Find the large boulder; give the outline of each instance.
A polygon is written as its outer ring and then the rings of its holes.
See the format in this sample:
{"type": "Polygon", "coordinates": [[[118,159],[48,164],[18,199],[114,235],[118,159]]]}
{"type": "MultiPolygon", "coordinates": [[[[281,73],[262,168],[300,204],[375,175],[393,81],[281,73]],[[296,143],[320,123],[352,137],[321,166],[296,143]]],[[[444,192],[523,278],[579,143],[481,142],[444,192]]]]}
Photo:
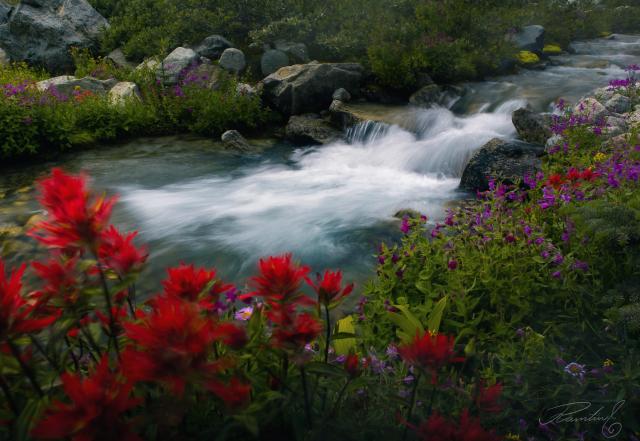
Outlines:
{"type": "Polygon", "coordinates": [[[97,95],[104,95],[113,87],[112,80],[101,80],[91,77],[77,78],[73,76],[60,76],[37,82],[36,86],[39,91],[55,90],[57,94],[68,97],[72,96],[76,91],[87,91],[97,95]]]}
{"type": "Polygon", "coordinates": [[[423,87],[410,96],[409,101],[410,103],[416,106],[423,107],[430,107],[434,105],[439,103],[442,96],[442,90],[438,85],[434,84],[430,84],[423,87]]]}
{"type": "Polygon", "coordinates": [[[304,43],[299,43],[283,41],[277,41],[275,44],[275,49],[284,53],[296,63],[308,63],[310,60],[307,47],[304,43]]]}
{"type": "Polygon", "coordinates": [[[212,35],[205,38],[195,49],[198,55],[204,57],[215,60],[219,59],[223,52],[227,49],[233,47],[233,44],[223,37],[219,35],[212,35]]]}
{"type": "Polygon", "coordinates": [[[156,68],[156,77],[166,85],[173,85],[178,83],[181,74],[188,68],[197,64],[199,57],[197,53],[191,49],[182,47],[178,47],[169,54],[156,68]]]}
{"type": "Polygon", "coordinates": [[[225,49],[219,60],[219,66],[228,71],[232,73],[237,74],[241,73],[245,69],[247,65],[245,55],[241,50],[233,48],[225,49]]]}
{"type": "Polygon", "coordinates": [[[460,188],[470,191],[485,191],[489,189],[489,179],[493,178],[508,183],[516,183],[526,175],[533,175],[541,170],[541,157],[544,153],[544,146],[517,141],[508,141],[496,138],[487,143],[472,156],[463,173],[460,188]]]}
{"type": "Polygon", "coordinates": [[[283,67],[290,65],[289,58],[285,52],[279,50],[271,49],[263,54],[261,58],[261,68],[262,74],[266,76],[271,74],[283,67]]]}
{"type": "Polygon", "coordinates": [[[547,139],[552,136],[551,127],[551,122],[550,118],[532,111],[526,108],[522,108],[515,111],[512,115],[512,121],[516,129],[521,140],[527,142],[541,144],[545,144],[547,139]]]}
{"type": "Polygon", "coordinates": [[[0,0],[0,25],[2,25],[8,22],[9,20],[10,14],[12,10],[12,6],[8,4],[3,0],[0,0]]]}
{"type": "Polygon", "coordinates": [[[513,42],[520,50],[533,52],[539,55],[543,53],[545,37],[545,30],[543,26],[537,25],[531,25],[524,27],[512,37],[513,42]]]}
{"type": "Polygon", "coordinates": [[[140,91],[138,87],[135,83],[131,82],[119,82],[110,90],[108,94],[110,102],[115,105],[119,105],[124,104],[128,101],[133,100],[141,101],[141,95],[140,91]]]}
{"type": "Polygon", "coordinates": [[[336,89],[344,88],[353,95],[358,91],[363,75],[363,69],[360,64],[352,63],[311,63],[288,66],[280,69],[263,80],[263,96],[268,103],[285,115],[319,112],[328,108],[332,101],[332,95],[336,89]]]}
{"type": "Polygon", "coordinates": [[[224,70],[219,66],[215,64],[202,64],[190,70],[184,77],[183,80],[186,84],[194,84],[214,90],[218,90],[222,89],[223,85],[231,79],[229,73],[224,70]]]}
{"type": "Polygon", "coordinates": [[[316,114],[306,114],[304,115],[295,115],[290,118],[286,128],[286,138],[292,142],[303,144],[327,144],[341,138],[341,132],[333,128],[331,124],[316,114]]]}
{"type": "Polygon", "coordinates": [[[70,53],[71,47],[82,48],[97,48],[99,38],[102,31],[109,26],[107,20],[102,16],[85,0],[31,0],[25,1],[15,7],[5,24],[0,24],[0,45],[13,61],[25,61],[29,63],[43,66],[50,71],[57,72],[72,68],[73,62],[70,53]]]}

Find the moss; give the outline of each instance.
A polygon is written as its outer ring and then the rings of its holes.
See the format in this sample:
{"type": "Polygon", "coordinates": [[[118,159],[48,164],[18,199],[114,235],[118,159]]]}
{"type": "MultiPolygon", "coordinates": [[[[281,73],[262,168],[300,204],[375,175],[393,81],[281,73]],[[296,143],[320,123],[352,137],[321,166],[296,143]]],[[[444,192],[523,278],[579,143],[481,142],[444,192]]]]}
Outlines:
{"type": "Polygon", "coordinates": [[[541,59],[535,53],[528,51],[520,51],[517,56],[518,61],[522,64],[525,65],[529,65],[538,63],[541,59]]]}
{"type": "Polygon", "coordinates": [[[612,32],[606,31],[602,31],[604,32],[600,32],[599,36],[603,38],[604,38],[608,37],[612,35],[612,32]]]}
{"type": "Polygon", "coordinates": [[[558,45],[553,44],[549,44],[544,46],[543,53],[549,55],[558,55],[562,53],[562,48],[558,45]]]}

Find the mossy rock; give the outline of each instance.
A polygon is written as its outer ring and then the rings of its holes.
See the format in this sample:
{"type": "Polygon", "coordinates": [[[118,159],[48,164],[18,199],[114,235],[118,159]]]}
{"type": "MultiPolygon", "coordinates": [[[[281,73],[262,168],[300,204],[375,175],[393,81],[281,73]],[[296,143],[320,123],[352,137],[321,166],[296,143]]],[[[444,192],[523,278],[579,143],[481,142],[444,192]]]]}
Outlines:
{"type": "Polygon", "coordinates": [[[540,58],[534,53],[530,51],[520,51],[517,55],[517,59],[520,64],[525,65],[531,65],[536,64],[540,62],[540,58]]]}
{"type": "Polygon", "coordinates": [[[601,38],[605,38],[609,37],[613,35],[612,32],[608,31],[604,31],[599,34],[599,35],[601,38]]]}
{"type": "Polygon", "coordinates": [[[543,53],[547,55],[558,55],[562,53],[562,48],[558,45],[553,44],[549,44],[544,46],[543,53]]]}

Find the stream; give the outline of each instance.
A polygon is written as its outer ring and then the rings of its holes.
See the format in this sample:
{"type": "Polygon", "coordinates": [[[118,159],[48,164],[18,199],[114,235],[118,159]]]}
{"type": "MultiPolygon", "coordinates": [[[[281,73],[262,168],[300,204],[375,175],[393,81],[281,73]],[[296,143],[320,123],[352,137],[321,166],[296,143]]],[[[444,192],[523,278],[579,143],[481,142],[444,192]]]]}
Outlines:
{"type": "MultiPolygon", "coordinates": [[[[318,272],[328,268],[342,268],[349,279],[364,282],[373,272],[377,247],[381,242],[392,242],[400,237],[398,220],[392,217],[400,209],[410,208],[428,215],[431,221],[442,219],[446,206],[470,195],[457,190],[462,172],[471,154],[493,137],[512,138],[517,134],[511,122],[511,112],[528,104],[536,111],[550,111],[559,97],[573,103],[596,88],[606,86],[609,80],[625,77],[624,67],[640,59],[640,37],[616,35],[612,38],[573,43],[575,54],[552,57],[553,65],[544,70],[523,70],[517,74],[464,85],[465,95],[451,100],[448,107],[402,109],[403,117],[410,116],[412,131],[393,125],[371,123],[350,129],[347,141],[319,147],[295,146],[268,139],[251,140],[260,153],[241,157],[223,151],[218,142],[190,137],[143,138],[113,146],[96,148],[67,155],[58,162],[0,170],[0,232],[19,228],[38,211],[32,183],[54,165],[73,172],[84,170],[92,177],[94,188],[121,196],[112,221],[123,230],[138,230],[140,242],[148,244],[152,264],[145,273],[156,289],[166,267],[183,262],[216,267],[223,279],[241,284],[254,272],[258,257],[290,252],[318,272]]],[[[4,254],[11,263],[33,256],[33,243],[21,238],[5,245],[4,254]]]]}

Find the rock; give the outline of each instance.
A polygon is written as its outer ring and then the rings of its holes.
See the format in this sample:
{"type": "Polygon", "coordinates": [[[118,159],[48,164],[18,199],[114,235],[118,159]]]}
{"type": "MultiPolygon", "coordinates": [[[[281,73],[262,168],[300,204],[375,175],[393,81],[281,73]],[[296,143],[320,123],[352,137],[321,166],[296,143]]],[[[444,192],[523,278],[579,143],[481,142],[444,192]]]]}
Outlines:
{"type": "Polygon", "coordinates": [[[636,106],[635,110],[627,115],[627,120],[629,124],[631,127],[636,128],[640,127],[640,106],[636,106]]]}
{"type": "Polygon", "coordinates": [[[85,0],[31,0],[24,1],[15,8],[5,24],[0,25],[0,45],[13,61],[25,61],[31,64],[40,65],[53,73],[73,68],[73,61],[70,54],[71,47],[97,49],[100,35],[109,24],[105,18],[101,15],[85,0]]]}
{"type": "Polygon", "coordinates": [[[118,48],[110,52],[106,57],[106,59],[112,62],[117,68],[124,69],[128,69],[130,70],[135,68],[136,66],[135,64],[127,60],[125,55],[122,49],[118,48]]]}
{"type": "Polygon", "coordinates": [[[119,82],[108,93],[110,102],[115,105],[123,104],[130,100],[136,100],[141,101],[141,96],[140,91],[138,87],[135,83],[131,82],[119,82]]]}
{"type": "Polygon", "coordinates": [[[252,86],[250,84],[244,83],[238,83],[236,87],[236,92],[240,95],[244,95],[248,96],[253,97],[258,95],[258,91],[252,86]]]}
{"type": "Polygon", "coordinates": [[[229,48],[224,51],[221,56],[219,60],[219,66],[226,70],[235,74],[241,73],[246,67],[246,59],[244,54],[241,50],[233,48],[229,48]]]}
{"type": "Polygon", "coordinates": [[[289,58],[285,52],[278,50],[270,49],[263,54],[261,58],[261,70],[263,75],[267,76],[275,72],[281,68],[290,65],[289,58]]]}
{"type": "Polygon", "coordinates": [[[409,99],[410,103],[416,106],[425,107],[430,107],[439,102],[442,92],[439,86],[435,84],[431,84],[423,87],[412,95],[409,99]]]}
{"type": "Polygon", "coordinates": [[[229,130],[221,135],[221,140],[227,148],[241,152],[247,152],[251,150],[251,147],[247,140],[236,130],[229,130]]]}
{"type": "Polygon", "coordinates": [[[575,106],[573,110],[574,114],[585,116],[590,118],[591,120],[596,121],[601,120],[609,115],[610,113],[603,104],[602,104],[594,98],[587,98],[582,100],[575,106]]]}
{"type": "Polygon", "coordinates": [[[198,54],[190,48],[178,47],[167,56],[156,68],[156,77],[166,85],[170,85],[177,84],[181,73],[189,67],[196,64],[199,58],[198,54]]]}
{"type": "Polygon", "coordinates": [[[565,141],[564,140],[563,136],[559,134],[555,134],[548,138],[545,143],[545,147],[547,150],[556,146],[557,146],[565,141]]]}
{"type": "Polygon", "coordinates": [[[415,210],[411,209],[401,209],[394,214],[394,218],[401,219],[408,218],[406,219],[420,220],[422,216],[423,215],[419,212],[415,210]]]}
{"type": "Polygon", "coordinates": [[[0,25],[2,25],[8,22],[10,17],[10,14],[12,10],[12,6],[4,2],[4,0],[0,0],[0,25]]]}
{"type": "Polygon", "coordinates": [[[346,89],[342,88],[335,90],[332,97],[334,101],[335,100],[336,100],[344,102],[349,102],[351,99],[351,95],[346,89]]]}
{"type": "Polygon", "coordinates": [[[265,78],[262,82],[264,88],[263,97],[270,105],[285,115],[292,115],[318,112],[327,108],[332,103],[332,94],[336,89],[343,88],[353,94],[359,90],[363,75],[363,69],[360,64],[352,63],[313,63],[303,64],[284,67],[265,78]]]}
{"type": "Polygon", "coordinates": [[[158,59],[154,58],[149,58],[140,63],[135,69],[137,71],[142,71],[144,70],[152,72],[156,72],[161,64],[161,63],[158,59]]]}
{"type": "Polygon", "coordinates": [[[629,124],[627,120],[623,117],[609,116],[607,119],[606,131],[605,132],[607,138],[612,138],[625,133],[629,130],[629,124]]]}
{"type": "Polygon", "coordinates": [[[335,126],[342,128],[343,130],[360,123],[366,121],[358,116],[347,107],[343,101],[338,100],[334,100],[331,105],[329,109],[331,116],[331,120],[335,126]]]}
{"type": "Polygon", "coordinates": [[[361,89],[362,94],[366,101],[389,105],[406,104],[406,96],[393,91],[376,84],[368,84],[361,89]]]}
{"type": "Polygon", "coordinates": [[[286,127],[286,138],[292,142],[304,144],[327,144],[342,138],[341,132],[333,128],[330,123],[323,119],[318,114],[304,114],[306,115],[291,116],[286,127]]]}
{"type": "Polygon", "coordinates": [[[87,77],[79,79],[73,76],[59,76],[36,83],[36,86],[39,91],[45,91],[54,89],[60,94],[69,97],[73,95],[74,91],[78,90],[89,91],[95,94],[102,95],[106,93],[112,85],[110,81],[104,81],[91,77],[87,77]]]}
{"type": "Polygon", "coordinates": [[[275,49],[284,53],[289,57],[296,63],[307,63],[310,61],[308,53],[308,50],[306,45],[302,43],[298,43],[283,41],[277,41],[275,44],[275,49]]]}
{"type": "Polygon", "coordinates": [[[522,108],[515,111],[512,115],[512,121],[516,129],[521,140],[527,142],[541,144],[545,144],[547,139],[552,136],[550,118],[546,118],[542,115],[534,112],[526,108],[522,108]]]}
{"type": "Polygon", "coordinates": [[[202,64],[190,70],[185,76],[183,81],[186,83],[192,83],[214,90],[220,90],[231,78],[230,74],[219,66],[214,64],[202,64]]]}
{"type": "Polygon", "coordinates": [[[630,98],[626,96],[615,93],[610,99],[605,102],[606,109],[612,112],[619,113],[626,113],[630,111],[632,106],[632,102],[630,98]]]}
{"type": "Polygon", "coordinates": [[[594,91],[592,95],[594,96],[596,100],[602,103],[605,103],[611,99],[616,93],[615,91],[608,87],[602,87],[604,88],[599,88],[594,91]]]}
{"type": "Polygon", "coordinates": [[[527,174],[532,175],[541,170],[541,157],[544,153],[544,147],[539,145],[525,143],[520,141],[507,141],[496,138],[487,143],[479,150],[474,153],[464,171],[462,177],[460,187],[470,191],[485,191],[489,189],[489,177],[511,184],[518,182],[527,174]]]}
{"type": "Polygon", "coordinates": [[[212,35],[205,38],[195,49],[195,50],[199,56],[208,58],[214,60],[219,59],[223,52],[227,49],[233,47],[233,44],[223,37],[219,35],[212,35]]]}
{"type": "Polygon", "coordinates": [[[9,58],[4,50],[0,48],[0,67],[6,65],[10,63],[10,62],[9,58]]]}
{"type": "Polygon", "coordinates": [[[544,47],[545,30],[543,26],[538,25],[524,26],[519,32],[512,37],[513,42],[520,50],[533,52],[540,55],[543,51],[544,47]]]}

